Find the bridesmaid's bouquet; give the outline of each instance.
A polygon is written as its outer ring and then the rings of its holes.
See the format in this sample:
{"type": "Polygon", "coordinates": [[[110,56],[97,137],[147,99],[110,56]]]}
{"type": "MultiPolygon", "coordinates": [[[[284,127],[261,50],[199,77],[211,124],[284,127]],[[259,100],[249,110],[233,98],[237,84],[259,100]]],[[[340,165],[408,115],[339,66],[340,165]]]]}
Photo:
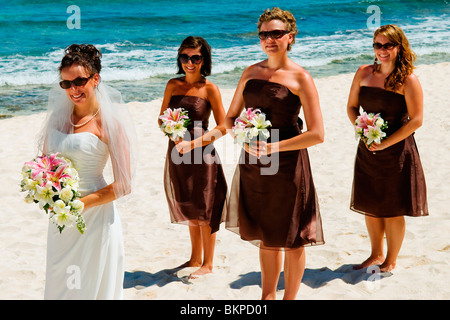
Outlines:
{"type": "Polygon", "coordinates": [[[258,139],[258,137],[262,137],[266,139],[270,137],[270,134],[268,128],[272,126],[270,120],[266,120],[266,115],[260,111],[260,109],[249,109],[244,109],[239,117],[235,119],[234,125],[232,129],[235,136],[235,143],[242,145],[245,143],[249,143],[258,139]]]}
{"type": "Polygon", "coordinates": [[[362,112],[355,121],[355,128],[356,138],[362,139],[369,148],[373,142],[379,144],[386,134],[383,130],[387,128],[387,122],[381,117],[379,113],[377,114],[362,112]]]}
{"type": "Polygon", "coordinates": [[[24,200],[28,203],[38,203],[40,208],[48,214],[51,221],[56,224],[60,232],[66,227],[70,228],[76,226],[79,232],[83,234],[86,228],[85,221],[81,214],[84,208],[83,202],[79,200],[80,196],[78,191],[79,183],[78,171],[74,169],[70,160],[62,157],[58,157],[58,153],[53,154],[40,156],[24,164],[22,171],[21,191],[27,192],[24,200]]]}
{"type": "Polygon", "coordinates": [[[188,116],[188,112],[183,109],[184,108],[179,108],[175,109],[167,108],[164,112],[164,114],[159,117],[162,121],[161,129],[171,140],[176,141],[183,138],[188,126],[191,122],[188,116]]]}

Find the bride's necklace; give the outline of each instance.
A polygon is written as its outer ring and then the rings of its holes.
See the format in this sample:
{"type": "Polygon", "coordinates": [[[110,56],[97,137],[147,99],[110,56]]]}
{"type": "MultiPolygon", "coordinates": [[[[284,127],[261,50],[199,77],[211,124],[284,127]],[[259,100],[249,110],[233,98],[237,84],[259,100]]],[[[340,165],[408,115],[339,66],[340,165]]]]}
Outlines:
{"type": "Polygon", "coordinates": [[[90,118],[86,121],[80,124],[74,124],[72,121],[72,116],[70,116],[69,120],[72,126],[76,127],[77,128],[85,125],[89,122],[94,118],[95,118],[98,113],[100,109],[99,106],[95,114],[90,118]]]}

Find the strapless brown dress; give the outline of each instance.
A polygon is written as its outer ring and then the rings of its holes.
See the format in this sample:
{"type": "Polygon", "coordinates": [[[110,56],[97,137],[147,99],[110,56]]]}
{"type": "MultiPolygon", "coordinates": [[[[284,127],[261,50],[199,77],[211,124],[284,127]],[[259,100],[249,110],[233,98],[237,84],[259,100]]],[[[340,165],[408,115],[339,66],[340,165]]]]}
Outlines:
{"type": "MultiPolygon", "coordinates": [[[[226,228],[240,235],[242,239],[257,245],[275,249],[291,249],[309,245],[316,245],[324,243],[319,205],[311,173],[308,153],[306,149],[276,153],[258,159],[243,150],[233,178],[226,221],[226,228]]],[[[271,121],[270,137],[268,142],[292,138],[301,134],[299,114],[301,103],[300,98],[283,85],[263,80],[254,79],[247,81],[243,94],[246,108],[257,108],[266,114],[266,119],[271,121]]]]}
{"type": "MultiPolygon", "coordinates": [[[[362,141],[358,145],[355,162],[353,184],[350,209],[357,212],[376,217],[384,218],[400,216],[428,216],[426,185],[424,174],[415,140],[413,134],[392,146],[381,151],[373,152],[368,150],[362,141]]],[[[359,103],[366,113],[380,113],[380,116],[388,122],[388,127],[385,131],[388,137],[409,120],[405,98],[403,95],[376,87],[361,86],[359,96],[359,103]]]]}
{"type": "MultiPolygon", "coordinates": [[[[178,223],[190,225],[209,225],[213,233],[218,231],[226,210],[227,186],[221,162],[212,143],[201,148],[197,148],[186,154],[181,154],[176,150],[174,141],[169,140],[164,173],[164,185],[172,223],[178,223]]],[[[188,111],[188,117],[192,120],[185,135],[184,140],[193,139],[202,135],[207,131],[211,109],[211,105],[207,100],[194,96],[175,95],[171,97],[168,108],[183,108],[188,111]]]]}

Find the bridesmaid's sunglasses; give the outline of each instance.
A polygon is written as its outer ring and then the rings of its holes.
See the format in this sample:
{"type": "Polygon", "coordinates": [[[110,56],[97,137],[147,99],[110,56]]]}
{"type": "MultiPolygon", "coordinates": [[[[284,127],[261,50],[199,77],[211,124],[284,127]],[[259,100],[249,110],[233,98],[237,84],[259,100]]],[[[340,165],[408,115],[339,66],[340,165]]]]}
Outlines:
{"type": "Polygon", "coordinates": [[[60,81],[59,83],[60,87],[64,89],[68,89],[71,88],[72,84],[78,87],[79,86],[84,86],[93,76],[92,74],[89,78],[79,77],[71,81],[67,80],[60,81]]]}
{"type": "Polygon", "coordinates": [[[390,50],[397,46],[397,44],[391,43],[382,44],[377,42],[378,43],[373,43],[373,48],[377,50],[381,50],[379,49],[383,48],[387,50],[390,50]]]}
{"type": "Polygon", "coordinates": [[[285,35],[286,34],[290,33],[290,31],[284,30],[273,30],[271,31],[260,31],[258,35],[261,40],[265,40],[269,37],[272,39],[279,39],[285,35]]]}
{"type": "Polygon", "coordinates": [[[189,56],[186,54],[181,54],[180,56],[179,54],[179,59],[182,64],[187,64],[189,60],[194,64],[199,64],[203,61],[203,57],[200,55],[195,55],[189,56]]]}

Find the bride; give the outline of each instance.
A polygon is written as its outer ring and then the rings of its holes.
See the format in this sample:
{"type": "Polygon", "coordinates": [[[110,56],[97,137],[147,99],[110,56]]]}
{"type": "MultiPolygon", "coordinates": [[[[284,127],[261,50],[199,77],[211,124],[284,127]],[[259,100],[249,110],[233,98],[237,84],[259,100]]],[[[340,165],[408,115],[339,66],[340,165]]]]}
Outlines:
{"type": "Polygon", "coordinates": [[[49,93],[48,114],[40,138],[40,150],[45,154],[58,152],[63,156],[70,159],[79,173],[81,200],[84,204],[83,216],[86,222],[86,231],[81,235],[76,228],[66,228],[60,233],[56,225],[50,223],[48,233],[45,299],[121,299],[123,295],[124,263],[124,254],[121,224],[114,200],[130,193],[131,189],[134,164],[134,153],[132,148],[133,126],[119,92],[100,82],[101,52],[92,45],[81,45],[73,44],[66,49],[59,69],[61,80],[59,84],[60,88],[53,88],[49,93]],[[112,183],[108,184],[103,177],[103,171],[110,157],[114,178],[112,183]]]}

